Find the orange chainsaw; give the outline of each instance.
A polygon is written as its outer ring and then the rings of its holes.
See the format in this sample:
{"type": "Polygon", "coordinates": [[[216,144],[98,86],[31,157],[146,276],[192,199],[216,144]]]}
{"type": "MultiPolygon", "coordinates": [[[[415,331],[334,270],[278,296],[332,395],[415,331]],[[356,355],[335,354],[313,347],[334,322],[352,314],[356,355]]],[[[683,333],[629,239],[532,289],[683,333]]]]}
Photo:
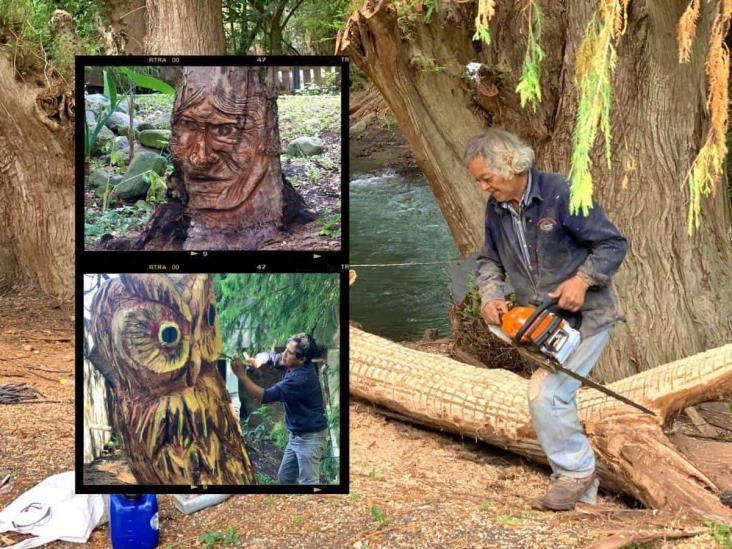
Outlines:
{"type": "Polygon", "coordinates": [[[502,340],[519,348],[526,348],[529,352],[522,354],[538,365],[553,372],[560,371],[578,380],[583,384],[593,388],[651,415],[656,415],[653,411],[563,366],[582,341],[578,329],[571,326],[569,321],[549,309],[558,303],[556,297],[536,307],[516,306],[500,316],[501,326],[489,325],[490,331],[502,340]]]}

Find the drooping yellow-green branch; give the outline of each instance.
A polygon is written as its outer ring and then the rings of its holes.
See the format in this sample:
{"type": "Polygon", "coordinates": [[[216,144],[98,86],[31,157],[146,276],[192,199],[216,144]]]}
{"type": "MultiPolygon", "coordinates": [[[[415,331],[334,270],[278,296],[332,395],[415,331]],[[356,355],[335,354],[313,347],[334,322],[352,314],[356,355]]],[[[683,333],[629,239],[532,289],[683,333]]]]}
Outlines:
{"type": "MultiPolygon", "coordinates": [[[[707,108],[710,114],[710,126],[704,144],[692,164],[687,176],[690,198],[688,217],[688,232],[690,236],[700,225],[701,198],[713,193],[724,172],[727,151],[726,136],[728,125],[728,88],[730,65],[729,52],[724,41],[732,14],[732,0],[722,0],[717,7],[718,12],[713,23],[705,67],[708,83],[707,108]]],[[[680,57],[682,62],[688,61],[688,49],[684,58],[680,43],[680,57]]],[[[683,16],[679,26],[679,40],[682,35],[681,30],[683,16]]]]}
{"type": "Polygon", "coordinates": [[[615,44],[625,29],[625,9],[626,3],[621,0],[603,1],[589,23],[577,55],[575,79],[579,94],[577,117],[573,134],[573,148],[570,167],[570,211],[574,214],[580,211],[586,216],[592,207],[593,182],[592,178],[590,153],[597,139],[598,129],[603,133],[606,160],[609,168],[611,160],[611,130],[610,117],[612,98],[612,87],[611,82],[616,60],[615,44]]]}
{"type": "Polygon", "coordinates": [[[479,0],[478,5],[478,12],[475,21],[475,26],[476,30],[472,40],[481,41],[488,45],[491,43],[491,38],[489,30],[489,23],[495,12],[495,0],[479,0]]]}
{"type": "Polygon", "coordinates": [[[530,0],[528,4],[528,32],[527,47],[522,68],[522,73],[516,91],[520,97],[522,109],[530,102],[534,111],[542,100],[540,79],[541,67],[545,54],[539,43],[541,38],[543,21],[543,13],[538,1],[530,0]]]}

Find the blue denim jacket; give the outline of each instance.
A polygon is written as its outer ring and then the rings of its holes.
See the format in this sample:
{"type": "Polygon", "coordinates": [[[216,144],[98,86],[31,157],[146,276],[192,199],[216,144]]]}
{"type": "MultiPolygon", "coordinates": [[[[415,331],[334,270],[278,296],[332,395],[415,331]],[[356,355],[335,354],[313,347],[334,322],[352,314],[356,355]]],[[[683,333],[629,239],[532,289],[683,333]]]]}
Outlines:
{"type": "Polygon", "coordinates": [[[596,202],[588,217],[569,214],[569,187],[565,177],[531,168],[532,186],[524,211],[525,233],[532,270],[527,269],[523,260],[510,212],[492,197],[488,201],[485,218],[485,244],[478,257],[478,288],[483,303],[506,296],[512,285],[519,305],[528,305],[533,301],[541,301],[561,283],[579,273],[591,283],[581,309],[582,317],[581,334],[583,338],[593,335],[623,319],[611,279],[624,259],[627,249],[626,240],[596,202]]]}

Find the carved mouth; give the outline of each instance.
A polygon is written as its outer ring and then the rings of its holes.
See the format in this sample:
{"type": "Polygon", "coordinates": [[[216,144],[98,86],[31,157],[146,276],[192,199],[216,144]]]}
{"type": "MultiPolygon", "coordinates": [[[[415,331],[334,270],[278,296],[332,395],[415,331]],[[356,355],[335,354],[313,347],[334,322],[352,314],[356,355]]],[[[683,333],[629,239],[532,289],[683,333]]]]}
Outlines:
{"type": "Polygon", "coordinates": [[[221,181],[227,181],[231,179],[231,177],[224,177],[205,175],[199,176],[189,176],[189,180],[198,182],[221,181]]]}

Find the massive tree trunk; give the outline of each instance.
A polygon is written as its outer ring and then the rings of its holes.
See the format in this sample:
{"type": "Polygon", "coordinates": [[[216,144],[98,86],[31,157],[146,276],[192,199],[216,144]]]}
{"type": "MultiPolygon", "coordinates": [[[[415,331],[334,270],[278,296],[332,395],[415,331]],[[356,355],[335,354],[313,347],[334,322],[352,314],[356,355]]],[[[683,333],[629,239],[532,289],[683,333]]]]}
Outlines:
{"type": "Polygon", "coordinates": [[[173,55],[177,54],[198,55],[225,54],[225,37],[224,33],[221,0],[147,0],[147,27],[148,31],[146,52],[151,55],[173,55]]]}
{"type": "MultiPolygon", "coordinates": [[[[599,144],[592,155],[596,197],[629,241],[629,255],[615,279],[629,324],[617,330],[596,372],[601,379],[614,380],[729,341],[732,337],[732,283],[729,272],[732,256],[729,239],[730,209],[724,188],[703,202],[704,223],[692,238],[687,235],[686,223],[689,194],[683,180],[702,143],[708,123],[705,101],[706,80],[703,67],[715,3],[703,3],[690,64],[678,64],[675,25],[688,2],[679,0],[669,3],[631,2],[626,33],[620,40],[617,67],[613,76],[612,167],[608,170],[599,144]]],[[[491,26],[493,41],[490,47],[471,41],[476,6],[472,3],[441,3],[429,24],[402,5],[398,16],[394,1],[370,0],[352,15],[338,42],[337,53],[348,54],[380,90],[390,106],[431,186],[461,253],[465,254],[482,246],[484,199],[460,160],[466,141],[486,125],[500,125],[526,138],[536,149],[539,169],[567,174],[576,112],[575,56],[595,4],[586,2],[542,3],[545,14],[542,48],[548,53],[541,70],[543,101],[536,112],[521,109],[516,90],[526,45],[524,3],[499,2],[491,26]],[[488,79],[481,93],[465,76],[465,65],[476,60],[488,66],[488,79]]]]}
{"type": "MultiPolygon", "coordinates": [[[[658,417],[650,416],[592,389],[580,389],[577,398],[580,417],[598,458],[598,473],[603,487],[631,495],[652,508],[689,513],[728,522],[732,519],[732,511],[719,501],[720,488],[677,450],[662,430],[663,422],[685,407],[723,395],[732,395],[732,344],[640,373],[613,384],[611,388],[653,410],[658,417]]],[[[420,423],[476,438],[543,463],[547,460],[536,438],[529,413],[526,380],[506,370],[477,368],[444,357],[409,349],[352,327],[350,331],[349,386],[351,394],[395,411],[420,423]]]]}
{"type": "Polygon", "coordinates": [[[3,265],[9,273],[22,273],[30,280],[38,284],[42,290],[64,301],[73,299],[74,245],[73,233],[74,205],[73,139],[73,93],[69,90],[54,86],[39,88],[15,80],[12,64],[0,55],[0,110],[3,120],[0,126],[0,240],[4,248],[3,265]]]}

